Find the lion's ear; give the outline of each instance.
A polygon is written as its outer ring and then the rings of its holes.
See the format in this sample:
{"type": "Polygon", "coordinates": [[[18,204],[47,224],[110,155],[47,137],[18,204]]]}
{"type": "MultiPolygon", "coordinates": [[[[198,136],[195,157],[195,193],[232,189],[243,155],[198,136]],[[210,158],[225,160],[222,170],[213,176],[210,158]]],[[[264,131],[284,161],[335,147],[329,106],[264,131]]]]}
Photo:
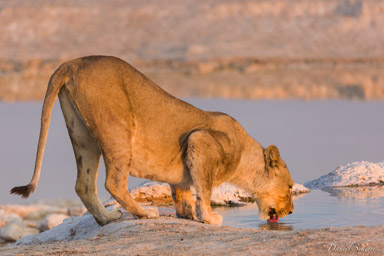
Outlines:
{"type": "Polygon", "coordinates": [[[280,154],[278,148],[274,145],[270,145],[264,152],[265,160],[267,167],[271,167],[274,168],[278,166],[280,162],[280,154]]]}

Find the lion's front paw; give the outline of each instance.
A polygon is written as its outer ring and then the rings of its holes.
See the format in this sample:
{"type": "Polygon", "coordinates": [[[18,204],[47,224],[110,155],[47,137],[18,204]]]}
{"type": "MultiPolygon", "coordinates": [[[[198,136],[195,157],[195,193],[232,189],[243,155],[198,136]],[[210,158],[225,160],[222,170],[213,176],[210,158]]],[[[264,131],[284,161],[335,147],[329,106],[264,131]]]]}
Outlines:
{"type": "Polygon", "coordinates": [[[159,212],[157,208],[156,208],[150,207],[152,208],[146,208],[147,214],[146,218],[151,219],[155,219],[159,218],[159,212]]]}
{"type": "Polygon", "coordinates": [[[205,218],[203,219],[203,223],[214,225],[216,225],[220,226],[222,223],[223,217],[219,214],[215,213],[211,213],[213,214],[209,217],[211,218],[205,218]]]}

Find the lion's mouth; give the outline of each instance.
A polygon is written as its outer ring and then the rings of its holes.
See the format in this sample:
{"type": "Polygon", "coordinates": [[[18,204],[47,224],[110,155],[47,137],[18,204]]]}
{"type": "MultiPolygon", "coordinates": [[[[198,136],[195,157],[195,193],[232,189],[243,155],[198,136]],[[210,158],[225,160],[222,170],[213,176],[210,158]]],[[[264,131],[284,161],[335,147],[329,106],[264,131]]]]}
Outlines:
{"type": "Polygon", "coordinates": [[[279,217],[276,212],[275,208],[270,208],[268,212],[269,219],[267,221],[270,223],[275,223],[279,221],[279,217]]]}

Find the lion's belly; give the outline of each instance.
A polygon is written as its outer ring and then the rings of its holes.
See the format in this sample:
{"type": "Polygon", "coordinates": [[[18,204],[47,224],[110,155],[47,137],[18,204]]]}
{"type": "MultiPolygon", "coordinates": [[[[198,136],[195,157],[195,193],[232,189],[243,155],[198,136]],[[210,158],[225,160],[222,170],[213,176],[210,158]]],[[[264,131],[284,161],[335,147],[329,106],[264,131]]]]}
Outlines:
{"type": "Polygon", "coordinates": [[[148,179],[161,182],[173,184],[177,184],[189,182],[190,176],[185,174],[182,161],[180,155],[176,153],[174,156],[169,152],[159,152],[156,154],[136,145],[133,148],[131,164],[130,165],[130,175],[136,177],[148,179]],[[170,157],[164,156],[168,154],[167,153],[171,155],[170,157]]]}

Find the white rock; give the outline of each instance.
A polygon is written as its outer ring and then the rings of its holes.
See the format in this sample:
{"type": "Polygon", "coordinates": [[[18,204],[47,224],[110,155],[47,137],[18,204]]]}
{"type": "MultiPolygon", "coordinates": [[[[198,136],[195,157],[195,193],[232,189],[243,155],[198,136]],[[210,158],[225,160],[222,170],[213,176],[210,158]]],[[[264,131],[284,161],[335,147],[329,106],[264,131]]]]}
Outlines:
{"type": "Polygon", "coordinates": [[[93,216],[89,215],[83,215],[85,216],[67,218],[63,223],[50,230],[46,231],[34,236],[30,236],[23,238],[19,240],[15,243],[16,246],[21,245],[33,244],[39,242],[62,241],[66,241],[76,239],[82,239],[84,236],[84,234],[88,234],[87,238],[96,235],[95,233],[97,230],[99,225],[95,222],[93,216]]]}
{"type": "Polygon", "coordinates": [[[50,214],[46,216],[40,224],[39,227],[40,232],[42,232],[53,228],[57,226],[63,222],[66,218],[69,218],[69,216],[64,214],[50,214]]]}
{"type": "Polygon", "coordinates": [[[13,213],[7,213],[3,211],[5,210],[0,210],[0,228],[7,224],[5,223],[11,222],[17,220],[21,221],[22,219],[17,215],[13,213]]]}
{"type": "Polygon", "coordinates": [[[3,210],[5,214],[6,213],[11,214],[15,214],[21,217],[21,218],[32,219],[43,219],[46,215],[54,213],[58,213],[65,214],[68,212],[67,208],[57,207],[49,205],[15,205],[7,204],[5,205],[0,205],[0,210],[3,210]]]}
{"type": "Polygon", "coordinates": [[[1,228],[0,231],[0,238],[8,242],[15,241],[23,237],[24,233],[25,226],[23,226],[17,223],[10,223],[1,228]]]}
{"type": "Polygon", "coordinates": [[[4,227],[0,229],[0,239],[1,239],[8,242],[12,242],[22,238],[26,236],[39,233],[40,232],[36,229],[26,227],[22,222],[20,222],[14,221],[16,222],[11,222],[6,224],[4,227]]]}
{"type": "MultiPolygon", "coordinates": [[[[108,225],[102,226],[96,223],[93,216],[89,214],[84,214],[83,216],[71,217],[64,220],[63,223],[49,230],[32,236],[28,236],[20,239],[13,245],[17,246],[22,245],[40,244],[57,241],[69,241],[73,240],[94,238],[100,236],[114,235],[127,232],[127,229],[136,233],[140,230],[140,225],[137,224],[141,220],[133,221],[129,221],[137,218],[135,216],[121,208],[115,200],[111,199],[104,203],[107,207],[108,210],[115,209],[120,209],[123,213],[122,218],[118,221],[109,223],[108,225]]],[[[166,208],[159,208],[160,216],[175,217],[171,219],[164,218],[157,220],[142,220],[146,222],[162,223],[163,224],[167,222],[181,222],[186,220],[176,219],[176,214],[174,209],[166,208]]],[[[198,225],[196,222],[191,222],[194,223],[198,225]]]]}
{"type": "Polygon", "coordinates": [[[303,185],[301,184],[294,183],[293,187],[292,188],[292,195],[296,195],[304,193],[309,193],[310,191],[310,189],[309,189],[303,185]]]}
{"type": "Polygon", "coordinates": [[[38,229],[40,225],[41,221],[42,220],[23,220],[23,221],[26,226],[26,227],[38,229]]]}
{"type": "Polygon", "coordinates": [[[242,189],[239,188],[228,183],[224,183],[218,187],[216,187],[212,190],[211,199],[211,203],[217,205],[231,205],[235,204],[236,205],[245,204],[244,200],[251,198],[251,196],[242,189]]]}
{"type": "Polygon", "coordinates": [[[24,233],[23,237],[26,237],[32,235],[39,234],[39,230],[35,228],[32,228],[26,227],[24,231],[24,233]]]}
{"type": "Polygon", "coordinates": [[[43,208],[30,213],[24,217],[24,219],[29,220],[40,220],[51,214],[67,214],[68,210],[67,208],[52,207],[51,205],[51,207],[43,208]]]}
{"type": "Polygon", "coordinates": [[[171,190],[170,186],[166,183],[157,182],[149,181],[145,181],[130,191],[131,195],[137,200],[140,202],[150,202],[154,200],[166,200],[164,199],[171,201],[171,190]]]}
{"type": "MultiPolygon", "coordinates": [[[[211,197],[211,203],[215,205],[239,205],[244,204],[250,201],[253,202],[251,195],[250,195],[242,189],[232,185],[228,183],[225,183],[220,186],[213,189],[211,197]]],[[[171,190],[168,184],[164,183],[149,181],[145,181],[135,188],[131,190],[131,194],[135,199],[139,199],[139,201],[145,201],[149,202],[158,198],[167,198],[171,197],[171,190]]],[[[296,194],[307,193],[311,191],[309,189],[300,184],[295,184],[293,187],[292,194],[296,194]]],[[[191,189],[192,195],[195,200],[196,197],[195,188],[192,185],[191,189]]]]}
{"type": "MultiPolygon", "coordinates": [[[[170,187],[167,183],[163,183],[150,181],[145,181],[135,188],[130,191],[132,196],[139,201],[149,201],[156,200],[160,198],[171,198],[171,191],[170,187]]],[[[240,204],[244,204],[242,201],[243,198],[248,198],[249,196],[246,192],[232,185],[225,183],[218,187],[213,189],[211,199],[211,203],[218,205],[240,204]]],[[[195,188],[192,185],[191,189],[192,195],[195,200],[196,197],[195,188]]]]}
{"type": "MultiPolygon", "coordinates": [[[[98,225],[92,215],[86,213],[82,216],[70,217],[66,219],[59,225],[51,229],[36,235],[25,237],[17,241],[14,245],[18,246],[21,245],[38,244],[57,241],[68,241],[82,239],[94,238],[100,235],[109,235],[118,232],[124,233],[126,231],[125,227],[130,226],[136,229],[137,223],[135,222],[126,222],[126,220],[133,220],[137,217],[119,207],[120,206],[112,199],[107,202],[108,205],[107,210],[119,208],[123,213],[122,218],[117,222],[113,222],[103,226],[98,225]]],[[[160,211],[162,216],[169,216],[171,213],[167,210],[165,211],[160,211]]],[[[172,216],[176,216],[174,212],[172,216]]]]}
{"type": "Polygon", "coordinates": [[[69,217],[70,216],[80,216],[82,215],[87,211],[85,207],[83,206],[72,206],[74,207],[69,207],[67,212],[68,212],[69,217]]]}
{"type": "Polygon", "coordinates": [[[317,189],[329,187],[356,186],[376,185],[384,184],[384,162],[374,163],[368,162],[362,161],[364,162],[356,162],[350,163],[345,166],[339,166],[333,171],[327,174],[322,176],[318,179],[307,182],[304,185],[309,188],[313,189],[317,189]]]}

